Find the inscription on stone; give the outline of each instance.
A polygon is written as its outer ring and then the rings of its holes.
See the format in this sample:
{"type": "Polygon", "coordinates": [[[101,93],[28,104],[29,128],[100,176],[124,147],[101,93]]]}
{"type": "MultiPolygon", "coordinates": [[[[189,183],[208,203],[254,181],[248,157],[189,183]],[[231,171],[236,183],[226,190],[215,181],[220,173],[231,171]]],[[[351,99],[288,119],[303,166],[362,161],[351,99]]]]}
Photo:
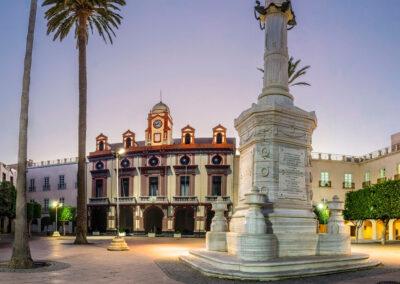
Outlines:
{"type": "Polygon", "coordinates": [[[305,150],[291,148],[287,148],[282,146],[279,149],[279,198],[295,199],[306,200],[305,175],[305,150]]]}
{"type": "Polygon", "coordinates": [[[254,165],[253,167],[254,153],[254,147],[253,149],[249,148],[244,151],[245,152],[241,154],[240,162],[240,166],[239,187],[239,197],[240,199],[244,198],[244,194],[245,194],[251,191],[253,184],[253,173],[254,165]]]}

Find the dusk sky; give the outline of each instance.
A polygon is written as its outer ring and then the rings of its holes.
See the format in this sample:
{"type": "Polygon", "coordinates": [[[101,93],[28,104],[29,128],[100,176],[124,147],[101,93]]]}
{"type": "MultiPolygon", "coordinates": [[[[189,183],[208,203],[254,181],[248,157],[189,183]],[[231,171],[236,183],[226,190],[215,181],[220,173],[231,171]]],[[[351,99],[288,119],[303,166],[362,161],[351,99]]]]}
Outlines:
{"type": "MultiPolygon", "coordinates": [[[[174,136],[179,138],[181,128],[188,124],[196,128],[196,137],[210,137],[214,126],[220,123],[227,127],[229,136],[237,136],[233,125],[234,119],[256,101],[262,87],[262,75],[256,68],[262,66],[264,36],[253,16],[254,0],[155,0],[151,1],[127,0],[127,5],[122,12],[124,19],[113,45],[106,45],[96,34],[90,36],[88,51],[88,151],[94,151],[95,137],[102,132],[108,136],[110,142],[120,142],[123,131],[130,129],[136,133],[138,140],[143,140],[147,115],[152,106],[159,101],[159,93],[162,88],[163,100],[170,107],[174,123],[174,136]]],[[[293,4],[299,25],[289,32],[289,51],[291,55],[302,60],[303,64],[311,65],[311,69],[304,79],[311,83],[312,87],[295,87],[291,89],[296,105],[309,111],[316,110],[318,125],[313,137],[314,151],[356,155],[363,154],[388,146],[390,142],[390,134],[400,131],[399,121],[400,59],[400,18],[398,13],[400,4],[397,0],[313,0],[294,0],[293,4]]],[[[76,44],[73,35],[60,43],[47,36],[43,9],[38,10],[32,71],[28,158],[37,161],[77,156],[78,73],[76,44]]],[[[0,0],[0,113],[1,117],[0,162],[11,163],[17,162],[17,149],[21,86],[29,5],[29,0],[0,0]]]]}

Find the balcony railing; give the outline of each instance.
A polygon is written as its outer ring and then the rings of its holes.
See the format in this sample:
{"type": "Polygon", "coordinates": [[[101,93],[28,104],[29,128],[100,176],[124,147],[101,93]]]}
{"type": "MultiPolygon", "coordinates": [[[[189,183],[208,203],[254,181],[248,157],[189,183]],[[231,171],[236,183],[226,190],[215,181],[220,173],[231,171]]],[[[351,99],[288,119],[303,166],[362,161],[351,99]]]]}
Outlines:
{"type": "Polygon", "coordinates": [[[36,191],[36,187],[34,186],[29,186],[28,191],[31,192],[35,192],[36,191]]]}
{"type": "Polygon", "coordinates": [[[383,178],[378,178],[377,181],[378,184],[381,183],[385,182],[387,179],[386,177],[381,177],[383,178]]]}
{"type": "Polygon", "coordinates": [[[142,203],[167,203],[169,202],[167,197],[165,196],[140,196],[139,198],[139,202],[142,203]]]}
{"type": "Polygon", "coordinates": [[[400,174],[396,174],[395,176],[394,174],[394,180],[400,180],[400,174]]]}
{"type": "Polygon", "coordinates": [[[332,186],[331,181],[319,181],[319,187],[323,187],[330,188],[332,186]]]}
{"type": "Polygon", "coordinates": [[[66,189],[66,183],[60,183],[62,184],[58,184],[58,189],[61,190],[66,189]]]}
{"type": "Polygon", "coordinates": [[[109,198],[105,197],[95,197],[93,198],[89,198],[89,204],[94,205],[109,205],[109,198]]]}
{"type": "MultiPolygon", "coordinates": [[[[134,197],[128,197],[124,196],[126,197],[119,197],[118,200],[120,204],[136,204],[136,198],[134,197]]],[[[117,201],[117,197],[114,197],[114,203],[118,202],[117,201]]]]}
{"type": "Polygon", "coordinates": [[[365,188],[371,186],[371,181],[365,181],[362,183],[362,187],[365,188]]]}
{"type": "Polygon", "coordinates": [[[198,203],[198,199],[197,196],[174,196],[173,198],[173,202],[176,203],[198,203]]]}
{"type": "Polygon", "coordinates": [[[343,182],[343,189],[355,189],[355,183],[353,182],[343,182]]]}
{"type": "MultiPolygon", "coordinates": [[[[205,199],[206,202],[215,202],[219,196],[206,196],[205,199]]],[[[222,200],[228,203],[232,203],[229,196],[223,196],[222,198],[224,199],[222,200]]]]}

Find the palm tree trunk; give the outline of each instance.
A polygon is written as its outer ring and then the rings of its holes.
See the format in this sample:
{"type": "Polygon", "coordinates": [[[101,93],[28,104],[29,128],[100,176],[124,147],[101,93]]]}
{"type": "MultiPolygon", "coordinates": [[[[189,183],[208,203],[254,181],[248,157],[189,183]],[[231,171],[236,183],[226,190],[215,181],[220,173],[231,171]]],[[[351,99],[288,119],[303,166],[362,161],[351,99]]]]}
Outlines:
{"type": "Polygon", "coordinates": [[[82,16],[79,18],[78,37],[79,61],[79,120],[78,143],[78,180],[77,203],[77,223],[75,244],[87,244],[87,224],[86,183],[85,185],[86,177],[86,138],[87,124],[86,120],[87,114],[87,79],[86,56],[87,34],[87,17],[82,16]]]}
{"type": "Polygon", "coordinates": [[[23,82],[21,100],[21,104],[19,128],[18,170],[17,183],[16,213],[15,228],[12,256],[9,265],[11,268],[22,269],[30,268],[33,266],[33,262],[30,251],[27,224],[26,184],[27,156],[27,143],[28,121],[29,99],[30,79],[35,26],[37,6],[37,0],[31,0],[29,21],[24,66],[23,82]]]}

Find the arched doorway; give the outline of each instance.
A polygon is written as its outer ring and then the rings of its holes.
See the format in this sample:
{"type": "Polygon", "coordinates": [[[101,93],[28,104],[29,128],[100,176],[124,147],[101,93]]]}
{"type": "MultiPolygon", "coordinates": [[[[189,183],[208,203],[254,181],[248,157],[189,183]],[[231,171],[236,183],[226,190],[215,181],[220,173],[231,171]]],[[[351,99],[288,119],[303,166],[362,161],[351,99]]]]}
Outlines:
{"type": "Polygon", "coordinates": [[[107,228],[107,221],[108,207],[99,206],[97,207],[92,207],[90,212],[91,216],[91,230],[93,231],[106,232],[107,228]]]}
{"type": "Polygon", "coordinates": [[[364,239],[368,240],[372,239],[372,222],[368,220],[366,220],[365,222],[364,220],[363,227],[363,235],[364,239]]]}
{"type": "Polygon", "coordinates": [[[207,207],[206,214],[206,220],[205,229],[206,231],[210,231],[211,227],[212,220],[215,214],[215,212],[211,210],[211,207],[209,207],[208,209],[207,207]]]}
{"type": "Polygon", "coordinates": [[[121,206],[120,209],[120,229],[124,229],[123,230],[128,233],[133,232],[133,208],[130,206],[121,206]]]}
{"type": "Polygon", "coordinates": [[[396,240],[400,240],[400,219],[399,219],[393,222],[393,239],[396,240]]]}
{"type": "Polygon", "coordinates": [[[179,232],[183,235],[193,235],[194,231],[194,211],[193,207],[179,207],[175,209],[175,232],[179,232]]]}
{"type": "Polygon", "coordinates": [[[163,210],[156,206],[151,206],[144,211],[144,227],[145,233],[154,232],[158,234],[162,233],[162,222],[164,215],[163,210]]]}

